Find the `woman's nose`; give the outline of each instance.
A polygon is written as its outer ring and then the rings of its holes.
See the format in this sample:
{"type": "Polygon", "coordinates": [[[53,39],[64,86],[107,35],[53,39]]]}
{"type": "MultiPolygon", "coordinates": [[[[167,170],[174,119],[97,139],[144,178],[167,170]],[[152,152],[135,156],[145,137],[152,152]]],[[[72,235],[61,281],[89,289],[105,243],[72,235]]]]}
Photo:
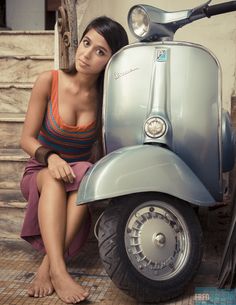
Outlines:
{"type": "Polygon", "coordinates": [[[92,50],[89,48],[87,48],[84,53],[84,56],[87,58],[89,58],[91,55],[92,50]]]}

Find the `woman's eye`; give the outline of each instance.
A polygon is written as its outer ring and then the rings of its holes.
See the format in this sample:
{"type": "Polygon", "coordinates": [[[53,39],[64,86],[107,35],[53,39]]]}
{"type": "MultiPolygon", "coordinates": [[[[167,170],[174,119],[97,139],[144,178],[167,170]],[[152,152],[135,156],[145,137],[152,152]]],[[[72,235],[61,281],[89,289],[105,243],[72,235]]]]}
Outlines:
{"type": "Polygon", "coordinates": [[[96,52],[97,55],[100,56],[101,56],[105,55],[104,51],[100,49],[99,48],[96,52]]]}
{"type": "Polygon", "coordinates": [[[89,46],[89,41],[85,39],[84,41],[83,39],[83,43],[85,47],[89,46]]]}

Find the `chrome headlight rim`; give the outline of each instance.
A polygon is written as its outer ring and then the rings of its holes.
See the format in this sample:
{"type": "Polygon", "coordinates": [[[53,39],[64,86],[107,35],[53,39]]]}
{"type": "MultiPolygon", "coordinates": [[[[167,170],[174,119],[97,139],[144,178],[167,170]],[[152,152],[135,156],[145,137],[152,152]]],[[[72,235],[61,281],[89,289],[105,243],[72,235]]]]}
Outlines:
{"type": "Polygon", "coordinates": [[[129,10],[128,17],[128,22],[129,28],[132,33],[136,38],[140,39],[144,39],[148,34],[150,30],[151,22],[150,17],[147,11],[144,6],[140,5],[135,5],[129,10]],[[134,20],[132,20],[133,17],[137,18],[137,16],[141,17],[141,20],[144,22],[140,23],[140,24],[138,28],[135,28],[134,24],[135,24],[134,20]],[[143,33],[141,34],[137,33],[140,31],[143,31],[143,33]],[[146,17],[146,25],[144,21],[144,20],[146,17]],[[145,31],[142,30],[146,27],[145,31]],[[133,15],[136,14],[136,16],[133,15]]]}

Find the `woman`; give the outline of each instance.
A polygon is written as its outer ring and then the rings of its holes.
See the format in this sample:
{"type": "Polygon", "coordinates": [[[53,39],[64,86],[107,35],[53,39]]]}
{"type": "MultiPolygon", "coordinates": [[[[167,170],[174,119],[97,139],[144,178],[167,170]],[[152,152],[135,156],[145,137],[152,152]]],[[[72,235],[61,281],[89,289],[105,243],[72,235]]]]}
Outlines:
{"type": "Polygon", "coordinates": [[[77,303],[87,298],[88,292],[72,279],[66,269],[65,256],[71,256],[78,253],[79,249],[86,239],[90,224],[90,215],[86,206],[75,206],[78,187],[83,176],[91,164],[92,147],[99,137],[102,101],[102,91],[104,70],[108,61],[115,52],[128,43],[127,34],[120,24],[107,17],[99,17],[91,22],[86,28],[76,53],[74,69],[67,73],[60,70],[43,72],[37,79],[33,88],[26,116],[21,139],[21,146],[31,157],[26,167],[21,183],[22,193],[28,201],[28,205],[22,230],[21,237],[28,241],[37,249],[45,251],[45,255],[34,280],[28,290],[29,295],[35,297],[42,297],[52,294],[54,289],[61,300],[67,303],[77,303]]]}

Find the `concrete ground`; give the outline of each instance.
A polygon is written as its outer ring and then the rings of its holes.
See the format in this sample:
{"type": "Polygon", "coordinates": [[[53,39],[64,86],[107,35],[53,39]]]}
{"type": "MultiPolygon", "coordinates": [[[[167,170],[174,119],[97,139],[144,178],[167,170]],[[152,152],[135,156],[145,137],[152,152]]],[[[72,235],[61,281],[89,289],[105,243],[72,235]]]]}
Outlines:
{"type": "MultiPolygon", "coordinates": [[[[65,304],[60,301],[55,293],[51,296],[44,298],[37,298],[28,297],[27,292],[28,285],[32,280],[43,256],[35,251],[26,242],[19,240],[0,240],[0,305],[20,305],[24,304],[51,305],[55,304],[60,305],[65,304]]],[[[229,223],[229,209],[227,206],[216,209],[200,209],[199,214],[205,237],[203,260],[198,273],[186,289],[184,295],[162,304],[169,305],[187,305],[216,304],[214,303],[202,303],[196,300],[196,287],[217,287],[217,278],[219,270],[221,258],[223,251],[229,223]]],[[[69,272],[75,278],[85,287],[90,291],[90,297],[82,304],[123,305],[142,305],[135,300],[129,297],[115,287],[107,275],[102,265],[99,257],[96,239],[91,234],[91,236],[79,255],[68,263],[69,272]]],[[[229,303],[232,305],[236,305],[236,303],[229,303]]],[[[221,305],[225,303],[217,303],[221,305]]]]}

